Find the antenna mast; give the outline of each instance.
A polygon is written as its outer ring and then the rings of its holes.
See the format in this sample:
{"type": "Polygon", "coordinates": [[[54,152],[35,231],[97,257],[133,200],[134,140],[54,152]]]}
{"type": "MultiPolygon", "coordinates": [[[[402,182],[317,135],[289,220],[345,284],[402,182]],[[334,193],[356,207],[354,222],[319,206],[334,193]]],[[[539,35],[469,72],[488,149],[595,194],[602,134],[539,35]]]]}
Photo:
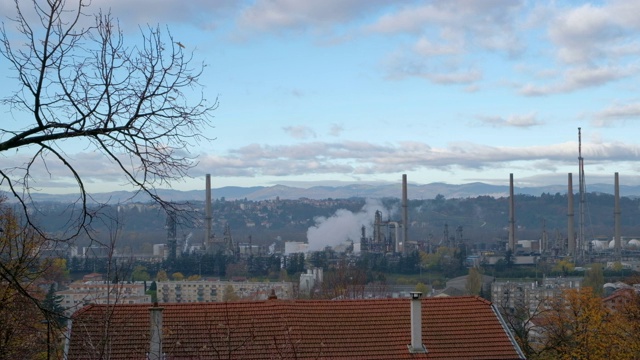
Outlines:
{"type": "Polygon", "coordinates": [[[584,164],[584,160],[581,153],[581,129],[579,126],[578,130],[579,146],[579,158],[578,156],[579,164],[579,230],[577,242],[578,244],[578,251],[576,251],[577,259],[578,264],[584,262],[585,245],[584,232],[585,203],[585,183],[584,164]]]}

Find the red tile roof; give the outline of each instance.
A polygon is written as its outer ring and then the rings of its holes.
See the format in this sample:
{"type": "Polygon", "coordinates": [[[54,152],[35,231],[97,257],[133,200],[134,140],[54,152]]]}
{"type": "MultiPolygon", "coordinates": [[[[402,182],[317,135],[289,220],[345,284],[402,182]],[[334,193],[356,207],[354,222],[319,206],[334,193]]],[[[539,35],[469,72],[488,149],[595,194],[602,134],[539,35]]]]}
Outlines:
{"type": "MultiPolygon", "coordinates": [[[[286,359],[524,359],[491,303],[478,297],[422,298],[422,315],[423,341],[428,354],[410,354],[407,345],[411,342],[410,317],[410,299],[338,300],[273,300],[250,302],[163,304],[163,350],[167,359],[286,359]]],[[[90,305],[78,311],[73,318],[68,359],[145,359],[149,348],[150,330],[150,305],[90,305]]]]}

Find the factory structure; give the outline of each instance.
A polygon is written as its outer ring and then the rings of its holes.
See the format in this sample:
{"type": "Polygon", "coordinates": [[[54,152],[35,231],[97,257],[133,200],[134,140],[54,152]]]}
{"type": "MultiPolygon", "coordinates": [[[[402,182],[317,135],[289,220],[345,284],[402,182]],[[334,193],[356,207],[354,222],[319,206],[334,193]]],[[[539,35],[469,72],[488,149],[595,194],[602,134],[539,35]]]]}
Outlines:
{"type": "MultiPolygon", "coordinates": [[[[514,174],[509,174],[509,192],[507,228],[508,236],[502,252],[487,254],[478,253],[469,255],[471,264],[494,264],[509,252],[513,257],[514,264],[533,265],[542,258],[551,259],[570,259],[576,264],[585,264],[595,262],[609,263],[633,260],[634,256],[640,249],[640,238],[622,236],[620,229],[620,204],[619,177],[618,173],[614,173],[614,235],[612,239],[587,239],[585,232],[586,190],[580,128],[578,128],[578,214],[574,209],[574,195],[573,174],[568,172],[567,185],[567,225],[566,236],[562,236],[558,230],[554,236],[549,235],[543,225],[542,234],[539,239],[518,239],[517,229],[516,198],[514,192],[514,174]]],[[[409,239],[408,197],[407,174],[402,174],[402,185],[400,218],[384,217],[382,211],[376,210],[372,220],[360,225],[359,238],[350,238],[348,246],[344,246],[347,252],[379,254],[404,256],[418,250],[430,252],[439,246],[453,248],[465,245],[461,225],[455,228],[455,236],[449,236],[449,226],[445,223],[442,241],[432,243],[431,239],[409,239]]],[[[164,246],[164,257],[170,259],[189,253],[216,254],[221,253],[227,256],[238,256],[260,253],[260,247],[252,244],[249,236],[249,243],[239,243],[234,240],[229,225],[225,224],[221,235],[214,234],[212,227],[213,220],[212,209],[211,176],[207,174],[203,222],[204,238],[200,241],[192,239],[192,233],[179,239],[176,229],[178,222],[175,211],[168,211],[166,224],[167,240],[164,246]]],[[[284,243],[284,255],[312,251],[308,242],[293,241],[284,243]]]]}
{"type": "Polygon", "coordinates": [[[382,217],[382,211],[376,210],[373,226],[373,236],[367,237],[365,224],[361,227],[360,251],[364,253],[384,253],[405,254],[412,251],[411,245],[417,245],[417,242],[410,243],[408,236],[408,207],[407,184],[407,175],[403,173],[402,180],[402,220],[384,220],[382,217]]]}
{"type": "MultiPolygon", "coordinates": [[[[570,258],[575,264],[582,265],[597,262],[610,264],[623,261],[632,262],[640,256],[640,239],[633,237],[625,237],[621,235],[620,222],[621,213],[620,204],[619,174],[614,172],[614,202],[613,206],[614,226],[614,235],[612,239],[597,238],[593,239],[588,239],[585,232],[586,192],[584,166],[584,160],[581,149],[581,129],[578,127],[578,156],[579,174],[578,195],[579,199],[578,208],[578,225],[576,230],[575,219],[574,189],[572,173],[568,173],[567,204],[567,237],[557,236],[552,241],[544,229],[540,239],[532,240],[517,240],[513,173],[510,174],[509,187],[509,235],[505,250],[515,254],[522,252],[548,258],[570,258]]],[[[525,257],[515,257],[516,262],[529,263],[533,264],[537,259],[529,260],[525,257]]],[[[629,262],[625,267],[634,267],[629,262]]]]}
{"type": "MultiPolygon", "coordinates": [[[[243,253],[251,253],[254,249],[253,244],[237,244],[232,237],[229,225],[225,223],[222,237],[215,236],[212,229],[213,218],[212,213],[211,182],[210,174],[206,174],[204,228],[205,232],[203,241],[200,243],[190,243],[192,236],[192,232],[182,239],[178,239],[177,232],[178,221],[175,210],[169,209],[167,212],[167,217],[165,229],[167,230],[167,237],[166,248],[157,250],[157,254],[164,254],[167,259],[174,259],[184,254],[199,253],[216,254],[220,252],[225,255],[230,256],[234,256],[243,253]]],[[[156,253],[154,248],[154,255],[156,253]]]]}

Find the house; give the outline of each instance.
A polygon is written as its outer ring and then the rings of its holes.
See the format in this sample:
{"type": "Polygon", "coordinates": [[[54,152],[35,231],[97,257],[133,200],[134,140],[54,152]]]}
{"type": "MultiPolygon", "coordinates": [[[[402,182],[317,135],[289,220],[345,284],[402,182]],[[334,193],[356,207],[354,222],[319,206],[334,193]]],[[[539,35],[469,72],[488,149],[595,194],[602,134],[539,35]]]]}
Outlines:
{"type": "Polygon", "coordinates": [[[619,311],[623,310],[628,306],[638,299],[639,294],[637,290],[632,287],[622,288],[616,291],[602,300],[607,309],[614,311],[619,311]]]}
{"type": "Polygon", "coordinates": [[[525,358],[495,307],[483,298],[470,296],[420,299],[420,293],[412,293],[413,299],[323,300],[280,300],[272,296],[269,300],[216,303],[198,303],[139,305],[89,305],[73,315],[67,347],[67,360],[96,358],[169,360],[178,359],[453,359],[521,359],[525,358]]]}

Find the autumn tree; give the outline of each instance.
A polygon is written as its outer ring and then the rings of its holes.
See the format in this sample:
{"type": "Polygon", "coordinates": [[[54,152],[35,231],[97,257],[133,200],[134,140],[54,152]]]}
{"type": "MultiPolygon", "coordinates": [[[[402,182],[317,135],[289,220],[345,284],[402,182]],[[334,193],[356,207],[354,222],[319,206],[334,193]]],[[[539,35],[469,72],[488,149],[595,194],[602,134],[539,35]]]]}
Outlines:
{"type": "Polygon", "coordinates": [[[43,238],[31,228],[23,225],[11,207],[7,206],[5,200],[0,196],[0,359],[32,359],[53,351],[57,348],[51,345],[47,335],[61,329],[63,315],[60,307],[52,307],[47,303],[44,292],[40,288],[44,283],[44,277],[52,262],[46,261],[41,261],[38,255],[45,242],[43,238]]]}
{"type": "Polygon", "coordinates": [[[634,343],[635,339],[628,336],[629,323],[617,312],[607,309],[600,297],[596,296],[590,288],[564,290],[563,295],[549,300],[548,309],[541,317],[540,325],[537,331],[540,335],[538,349],[538,354],[529,358],[536,359],[570,359],[574,360],[589,359],[638,359],[637,347],[634,343]]]}
{"type": "Polygon", "coordinates": [[[564,275],[566,275],[571,272],[575,270],[575,265],[571,260],[570,258],[566,258],[561,260],[556,263],[552,270],[553,272],[560,273],[564,275]]]}
{"type": "Polygon", "coordinates": [[[158,271],[156,275],[156,280],[159,281],[168,281],[169,279],[167,274],[165,270],[162,269],[158,271]]]}
{"type": "Polygon", "coordinates": [[[172,274],[172,279],[175,281],[181,281],[185,279],[185,276],[180,272],[176,272],[172,274]]]}
{"type": "Polygon", "coordinates": [[[240,300],[240,298],[236,292],[233,286],[234,285],[228,284],[224,289],[223,298],[223,302],[231,302],[240,300]]]}

